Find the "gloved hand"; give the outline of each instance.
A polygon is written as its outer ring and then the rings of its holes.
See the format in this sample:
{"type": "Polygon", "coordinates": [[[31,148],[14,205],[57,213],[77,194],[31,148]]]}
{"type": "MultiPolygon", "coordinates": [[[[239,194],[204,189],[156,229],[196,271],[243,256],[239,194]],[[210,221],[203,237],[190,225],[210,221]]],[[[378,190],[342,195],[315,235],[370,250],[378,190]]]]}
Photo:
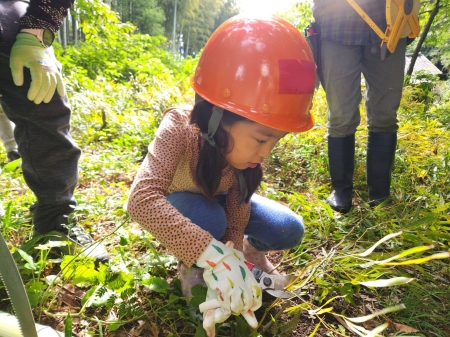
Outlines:
{"type": "Polygon", "coordinates": [[[10,61],[10,66],[14,83],[18,86],[22,86],[24,82],[23,67],[30,68],[31,77],[32,81],[27,96],[29,100],[33,101],[39,105],[42,101],[47,104],[55,94],[55,88],[60,96],[65,96],[65,89],[61,74],[54,63],[45,52],[45,49],[36,37],[27,33],[19,33],[11,50],[10,61]]]}
{"type": "Polygon", "coordinates": [[[231,241],[224,244],[214,239],[196,261],[197,266],[205,269],[203,276],[208,288],[206,301],[199,306],[200,312],[204,313],[204,319],[203,326],[209,337],[215,336],[215,324],[225,321],[231,314],[236,315],[241,314],[252,327],[256,328],[258,323],[253,312],[262,305],[262,292],[260,287],[253,275],[244,262],[245,260],[242,253],[234,249],[231,241]]]}

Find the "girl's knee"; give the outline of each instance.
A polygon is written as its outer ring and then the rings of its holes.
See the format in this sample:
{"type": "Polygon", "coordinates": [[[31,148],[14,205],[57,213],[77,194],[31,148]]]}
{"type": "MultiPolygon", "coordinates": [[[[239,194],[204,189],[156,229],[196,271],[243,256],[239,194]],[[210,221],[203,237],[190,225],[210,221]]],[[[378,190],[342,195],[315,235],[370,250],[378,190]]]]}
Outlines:
{"type": "Polygon", "coordinates": [[[303,219],[301,216],[296,216],[290,223],[287,230],[285,230],[285,231],[287,235],[286,240],[286,244],[290,245],[289,246],[284,248],[285,249],[294,247],[301,243],[301,242],[303,238],[305,229],[303,219]]]}
{"type": "Polygon", "coordinates": [[[210,233],[215,239],[220,240],[225,234],[228,224],[225,212],[222,206],[217,202],[215,202],[199,194],[188,192],[176,192],[167,196],[167,200],[185,217],[191,220],[192,222],[210,233]]]}
{"type": "Polygon", "coordinates": [[[252,197],[252,211],[249,224],[245,232],[248,236],[262,243],[254,246],[260,250],[280,250],[289,249],[299,244],[303,238],[304,230],[304,224],[302,216],[294,212],[287,207],[273,200],[268,199],[255,194],[252,197]]]}
{"type": "Polygon", "coordinates": [[[224,222],[220,222],[219,224],[211,226],[201,226],[204,230],[208,231],[216,240],[220,240],[225,236],[226,228],[228,228],[224,225],[224,222]]]}
{"type": "Polygon", "coordinates": [[[286,220],[279,230],[278,235],[274,235],[275,241],[270,250],[283,250],[290,249],[300,244],[303,238],[304,232],[304,225],[303,220],[301,216],[296,216],[289,219],[289,221],[286,220]]]}

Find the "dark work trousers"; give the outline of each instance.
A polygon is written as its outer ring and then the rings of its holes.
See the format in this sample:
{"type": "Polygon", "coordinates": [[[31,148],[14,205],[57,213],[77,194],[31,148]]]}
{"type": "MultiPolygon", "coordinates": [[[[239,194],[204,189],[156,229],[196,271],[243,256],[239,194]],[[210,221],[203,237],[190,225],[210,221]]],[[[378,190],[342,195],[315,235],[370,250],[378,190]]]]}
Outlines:
{"type": "MultiPolygon", "coordinates": [[[[37,202],[32,207],[34,228],[43,234],[68,223],[67,216],[72,212],[76,202],[73,193],[78,180],[78,162],[81,151],[69,133],[71,112],[67,97],[60,97],[56,92],[49,103],[36,104],[26,98],[29,89],[31,80],[29,69],[24,67],[24,84],[19,87],[14,84],[10,68],[10,53],[19,29],[19,18],[25,14],[28,4],[23,1],[0,1],[0,22],[2,28],[0,46],[0,101],[6,115],[16,126],[14,134],[22,160],[22,168],[25,181],[36,196],[37,202]]],[[[47,53],[61,69],[60,64],[56,59],[52,48],[48,48],[47,53]]]]}
{"type": "Polygon", "coordinates": [[[402,94],[404,75],[406,39],[404,38],[399,40],[396,51],[381,61],[381,53],[379,44],[374,44],[370,42],[363,46],[355,45],[344,45],[336,42],[324,40],[321,41],[321,65],[320,69],[322,85],[325,91],[328,105],[328,135],[335,138],[345,137],[355,133],[360,123],[360,106],[362,97],[361,88],[361,74],[363,74],[366,86],[365,98],[367,125],[370,132],[381,133],[397,133],[397,111],[400,105],[402,94]]]}

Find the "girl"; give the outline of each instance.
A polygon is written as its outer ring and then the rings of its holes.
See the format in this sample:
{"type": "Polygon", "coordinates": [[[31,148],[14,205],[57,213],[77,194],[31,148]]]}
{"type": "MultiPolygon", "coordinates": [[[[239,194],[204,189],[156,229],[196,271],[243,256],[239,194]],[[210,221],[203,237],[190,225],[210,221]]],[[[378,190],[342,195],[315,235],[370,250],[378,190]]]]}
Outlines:
{"type": "Polygon", "coordinates": [[[300,243],[304,230],[302,217],[276,202],[254,194],[262,179],[261,165],[279,140],[289,132],[308,131],[314,124],[309,112],[315,84],[315,65],[308,44],[298,30],[286,21],[278,17],[254,18],[239,15],[228,20],[215,31],[207,42],[192,79],[192,85],[196,95],[196,103],[192,110],[168,109],[131,188],[128,206],[130,216],[150,232],[180,260],[181,278],[186,297],[192,284],[185,285],[191,279],[199,276],[198,268],[189,269],[193,264],[205,270],[199,270],[208,287],[207,301],[199,307],[204,314],[204,326],[209,336],[214,336],[214,324],[226,320],[231,313],[237,315],[242,314],[252,327],[257,327],[257,322],[253,312],[261,306],[261,289],[243,262],[248,260],[268,273],[274,269],[264,252],[291,248],[300,243]]]}

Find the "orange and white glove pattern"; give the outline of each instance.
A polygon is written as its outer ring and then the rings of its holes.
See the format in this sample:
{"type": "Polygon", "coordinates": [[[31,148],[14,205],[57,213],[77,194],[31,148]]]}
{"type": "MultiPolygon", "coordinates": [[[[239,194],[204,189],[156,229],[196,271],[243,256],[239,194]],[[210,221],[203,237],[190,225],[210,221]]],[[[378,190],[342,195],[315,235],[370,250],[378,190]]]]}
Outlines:
{"type": "Polygon", "coordinates": [[[251,327],[256,328],[258,323],[254,313],[262,304],[262,293],[261,288],[251,272],[245,264],[245,260],[242,252],[234,249],[231,240],[225,244],[213,239],[209,245],[196,261],[197,266],[205,269],[203,275],[205,282],[208,287],[206,301],[200,305],[199,309],[204,315],[203,326],[207,333],[208,337],[215,337],[215,324],[223,322],[231,315],[242,315],[251,327]]]}

